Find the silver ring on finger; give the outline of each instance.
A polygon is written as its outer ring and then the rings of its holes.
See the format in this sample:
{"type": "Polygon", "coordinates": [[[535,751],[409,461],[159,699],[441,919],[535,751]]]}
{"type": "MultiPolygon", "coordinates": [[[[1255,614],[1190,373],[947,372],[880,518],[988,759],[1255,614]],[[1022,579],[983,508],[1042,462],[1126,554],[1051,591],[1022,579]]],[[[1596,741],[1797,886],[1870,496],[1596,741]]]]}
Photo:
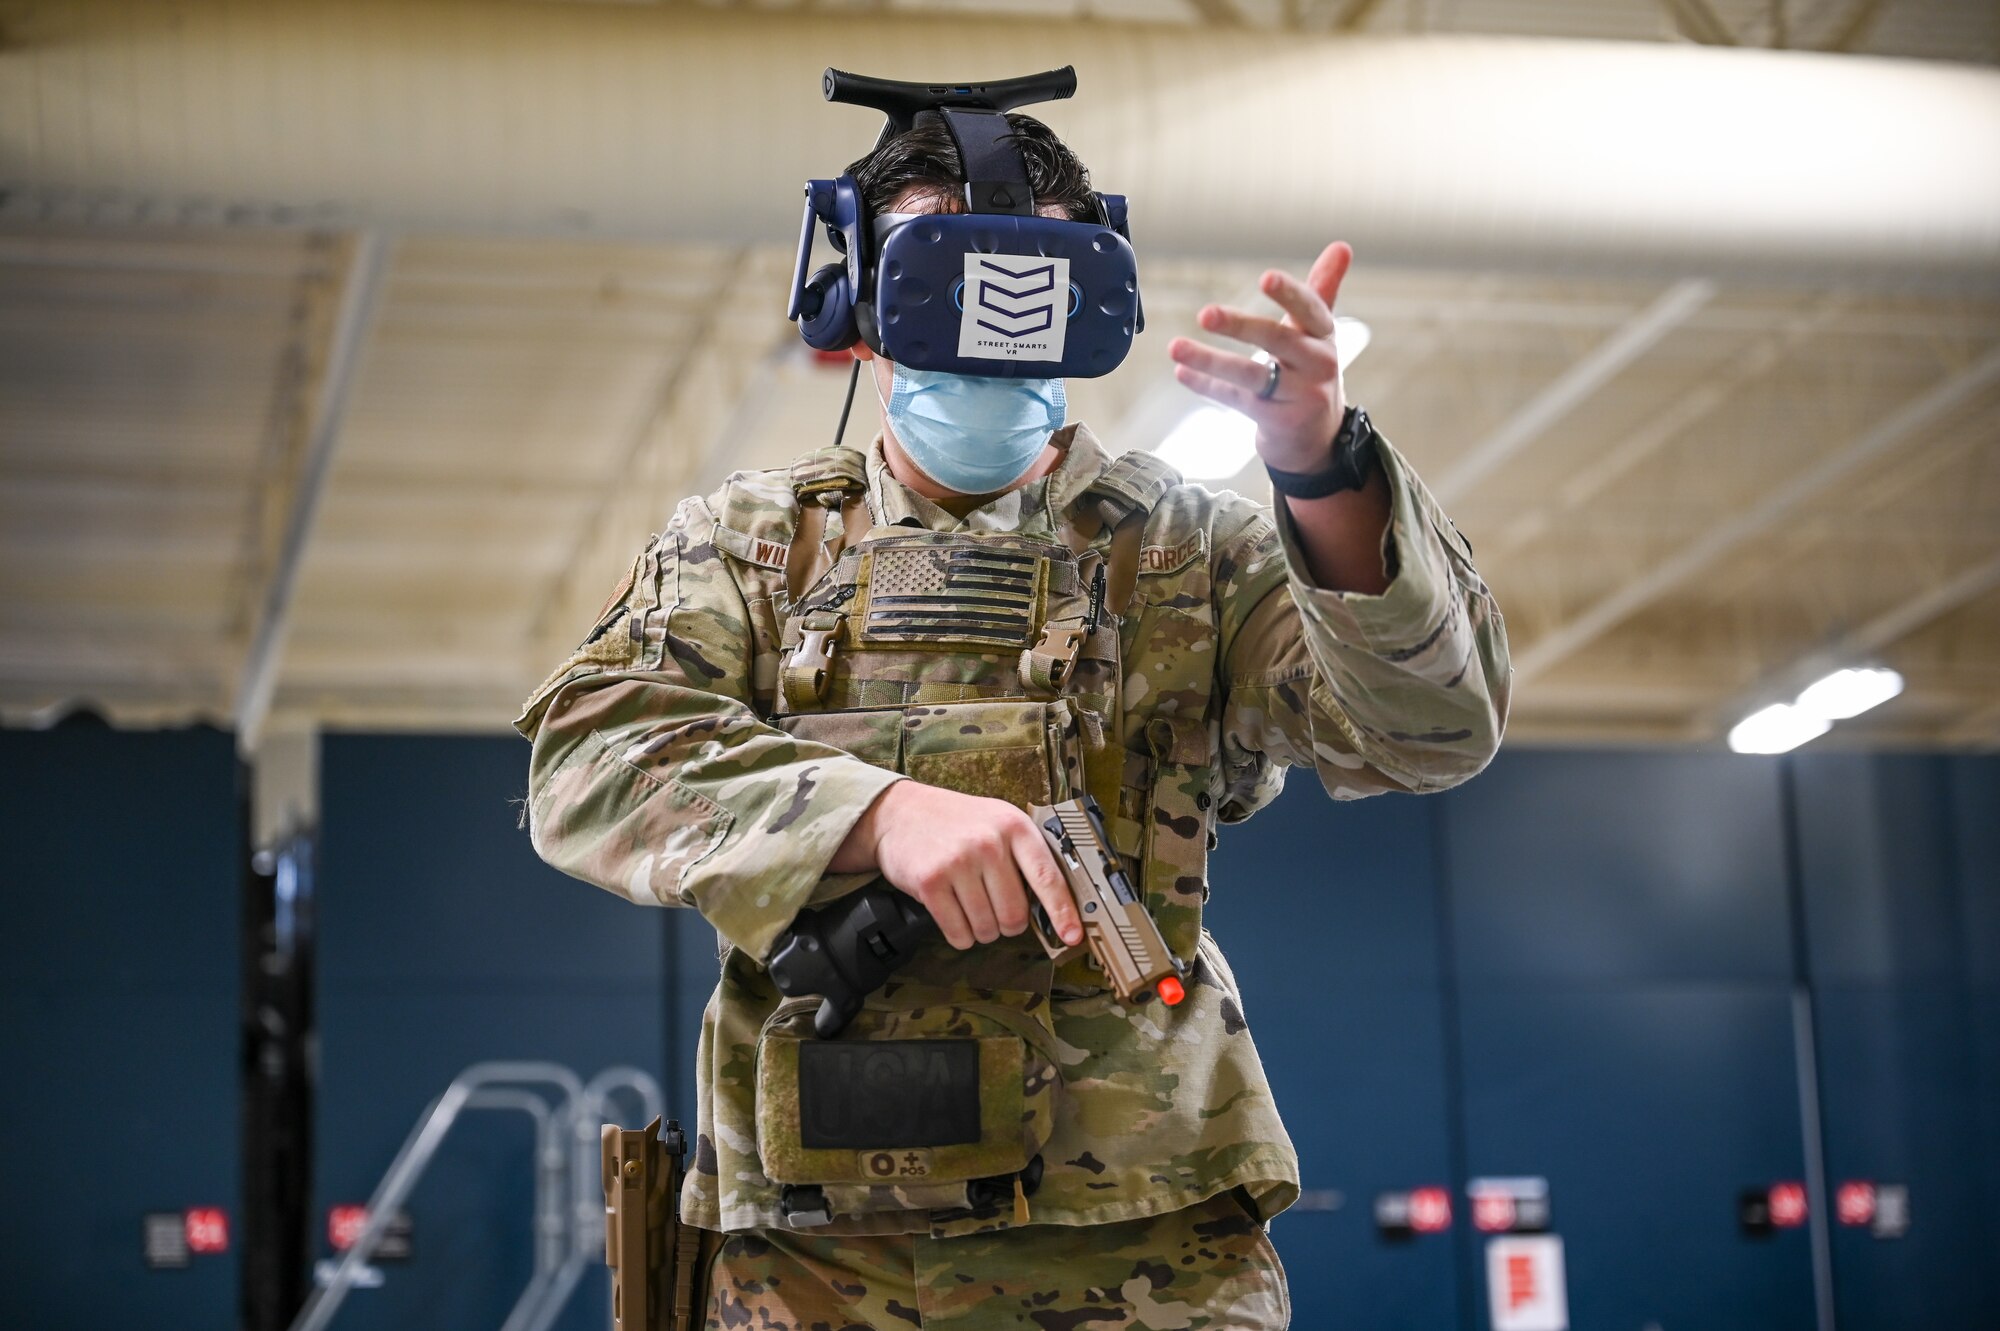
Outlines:
{"type": "Polygon", "coordinates": [[[1255,395],[1259,399],[1268,400],[1273,397],[1279,382],[1281,371],[1281,367],[1278,361],[1274,359],[1269,363],[1265,382],[1255,395]]]}

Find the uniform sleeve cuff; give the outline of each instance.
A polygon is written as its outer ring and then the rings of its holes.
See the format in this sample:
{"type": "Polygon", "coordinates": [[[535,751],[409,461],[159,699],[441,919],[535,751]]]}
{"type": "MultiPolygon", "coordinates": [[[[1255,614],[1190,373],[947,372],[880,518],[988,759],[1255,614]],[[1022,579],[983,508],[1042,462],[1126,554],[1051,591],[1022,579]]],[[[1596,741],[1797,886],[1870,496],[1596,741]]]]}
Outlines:
{"type": "Polygon", "coordinates": [[[776,792],[761,791],[749,802],[756,816],[737,818],[725,842],[690,875],[704,881],[689,884],[689,899],[704,906],[703,914],[730,943],[762,961],[778,937],[805,906],[841,895],[875,876],[871,874],[828,875],[826,869],[853,828],[880,795],[904,776],[843,755],[823,761],[797,761],[769,778],[779,784],[776,792]]]}
{"type": "Polygon", "coordinates": [[[1396,573],[1383,592],[1374,595],[1322,588],[1312,582],[1284,496],[1275,496],[1274,516],[1286,562],[1290,589],[1301,613],[1339,639],[1387,655],[1419,649],[1449,621],[1449,608],[1454,602],[1453,583],[1436,503],[1407,463],[1386,440],[1378,439],[1379,453],[1391,495],[1391,515],[1383,546],[1384,563],[1396,573]]]}

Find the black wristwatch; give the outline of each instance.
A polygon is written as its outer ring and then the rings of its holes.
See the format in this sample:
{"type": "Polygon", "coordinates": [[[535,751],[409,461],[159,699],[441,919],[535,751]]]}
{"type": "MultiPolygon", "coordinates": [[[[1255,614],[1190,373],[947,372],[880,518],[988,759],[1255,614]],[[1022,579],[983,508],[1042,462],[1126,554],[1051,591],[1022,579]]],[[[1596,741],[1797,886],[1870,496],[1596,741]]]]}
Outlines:
{"type": "Polygon", "coordinates": [[[1333,442],[1331,458],[1325,469],[1312,472],[1289,472],[1265,464],[1273,489],[1278,493],[1301,499],[1319,498],[1346,490],[1362,488],[1380,463],[1376,433],[1364,409],[1349,405],[1333,442]]]}

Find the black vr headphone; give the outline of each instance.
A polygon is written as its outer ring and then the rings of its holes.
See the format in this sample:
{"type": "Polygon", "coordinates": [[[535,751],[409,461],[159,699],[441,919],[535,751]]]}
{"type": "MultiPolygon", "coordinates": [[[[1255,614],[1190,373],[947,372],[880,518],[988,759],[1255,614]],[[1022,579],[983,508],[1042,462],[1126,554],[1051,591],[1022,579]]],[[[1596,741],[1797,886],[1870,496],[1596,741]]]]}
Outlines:
{"type": "Polygon", "coordinates": [[[932,85],[863,77],[828,68],[822,81],[826,100],[872,107],[887,116],[876,147],[928,117],[942,122],[959,149],[968,213],[870,216],[853,176],[809,180],[788,319],[796,320],[805,343],[819,350],[842,350],[861,340],[879,355],[910,368],[995,377],[1097,377],[1108,373],[1123,361],[1143,320],[1124,196],[1093,193],[1097,219],[1082,222],[1036,216],[1027,169],[1004,113],[1021,105],[1071,97],[1077,85],[1073,67],[987,84],[932,85]],[[808,274],[816,222],[845,259],[808,274]]]}

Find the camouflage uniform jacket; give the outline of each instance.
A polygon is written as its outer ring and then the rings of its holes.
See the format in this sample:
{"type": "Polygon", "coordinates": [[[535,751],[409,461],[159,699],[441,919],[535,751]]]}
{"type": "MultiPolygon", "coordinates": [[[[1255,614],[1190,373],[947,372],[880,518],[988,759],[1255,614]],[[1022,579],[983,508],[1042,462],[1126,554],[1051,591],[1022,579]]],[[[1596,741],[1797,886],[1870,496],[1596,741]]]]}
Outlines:
{"type": "MultiPolygon", "coordinates": [[[[1116,628],[1122,665],[1106,668],[1124,769],[1113,838],[1140,863],[1147,900],[1175,952],[1192,963],[1188,998],[1164,1018],[1158,1004],[1129,1008],[1107,992],[1053,990],[1036,1017],[1051,1026],[1063,1090],[1032,1219],[1075,1226],[1161,1214],[1241,1184],[1270,1216],[1297,1197],[1297,1162],[1245,1024],[1235,979],[1199,921],[1215,824],[1241,821],[1278,794],[1286,765],[1310,765],[1334,799],[1445,789],[1479,771],[1496,749],[1506,713],[1509,673],[1503,623],[1463,541],[1398,452],[1381,449],[1392,496],[1389,587],[1379,597],[1319,590],[1304,575],[1288,519],[1235,493],[1162,482],[1146,519],[1135,592],[1116,628]]],[[[785,1224],[776,1187],[761,1171],[753,1099],[759,1036],[780,1000],[759,962],[797,911],[865,881],[824,871],[853,824],[898,774],[831,745],[797,737],[774,724],[787,547],[798,512],[787,471],[736,472],[711,497],[684,500],[666,529],[639,557],[586,641],[533,695],[516,727],[532,741],[529,819],[535,848],[553,866],[640,903],[696,907],[723,943],[723,978],[705,1013],[699,1054],[700,1134],[682,1210],[691,1223],[732,1230],[785,1224]]],[[[1079,424],[1057,469],[963,518],[963,529],[1049,537],[1111,459],[1079,424]]],[[[962,523],[888,474],[878,433],[867,457],[867,506],[874,523],[952,532],[962,523]]],[[[971,1232],[994,1224],[892,1199],[887,1208],[837,1217],[831,1232],[971,1232]]]]}

